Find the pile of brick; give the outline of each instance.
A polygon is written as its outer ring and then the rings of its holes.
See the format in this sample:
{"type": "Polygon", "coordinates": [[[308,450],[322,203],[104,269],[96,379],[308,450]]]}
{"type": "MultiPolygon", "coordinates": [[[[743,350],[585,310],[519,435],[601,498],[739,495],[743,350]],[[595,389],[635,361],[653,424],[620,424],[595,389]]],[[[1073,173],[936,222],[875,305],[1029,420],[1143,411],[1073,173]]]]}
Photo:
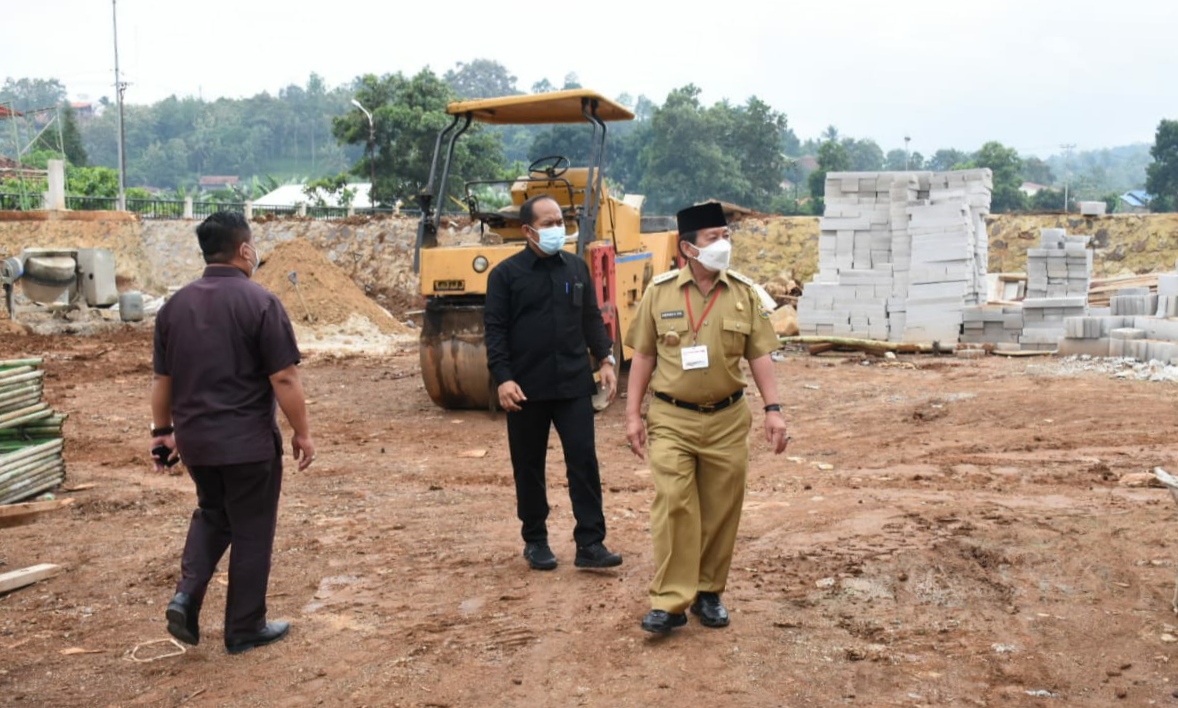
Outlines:
{"type": "Polygon", "coordinates": [[[1064,229],[1041,229],[1039,248],[1027,250],[1027,295],[1023,302],[1023,332],[1019,339],[1022,350],[1055,350],[1061,338],[1066,336],[1065,319],[1087,315],[1088,295],[1092,270],[1092,252],[1087,246],[1090,237],[1082,235],[1068,235],[1064,229]]]}
{"type": "Polygon", "coordinates": [[[1158,292],[1152,293],[1148,287],[1121,288],[1111,297],[1109,308],[1092,308],[1087,317],[1073,317],[1065,320],[1066,336],[1059,340],[1058,350],[1061,355],[1085,355],[1103,357],[1131,358],[1140,361],[1156,361],[1168,364],[1178,363],[1178,320],[1172,319],[1178,299],[1178,272],[1158,274],[1158,292]]]}
{"type": "Polygon", "coordinates": [[[819,269],[812,283],[807,285],[798,304],[799,331],[804,335],[828,335],[907,342],[958,341],[965,306],[986,301],[987,247],[984,219],[989,210],[992,179],[989,169],[948,172],[829,173],[826,182],[826,210],[820,225],[819,269]]]}

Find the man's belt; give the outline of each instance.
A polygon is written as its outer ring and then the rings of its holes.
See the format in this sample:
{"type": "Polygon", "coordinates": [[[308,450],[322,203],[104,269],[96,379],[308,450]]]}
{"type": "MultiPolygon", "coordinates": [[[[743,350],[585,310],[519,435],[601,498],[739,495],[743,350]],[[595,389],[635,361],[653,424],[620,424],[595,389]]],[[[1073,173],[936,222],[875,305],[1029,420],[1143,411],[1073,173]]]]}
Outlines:
{"type": "Polygon", "coordinates": [[[653,395],[657,398],[673,405],[677,407],[698,412],[710,413],[722,410],[732,405],[741,399],[744,394],[744,390],[740,389],[728,397],[717,402],[705,404],[698,404],[675,399],[661,392],[654,392],[653,395]]]}

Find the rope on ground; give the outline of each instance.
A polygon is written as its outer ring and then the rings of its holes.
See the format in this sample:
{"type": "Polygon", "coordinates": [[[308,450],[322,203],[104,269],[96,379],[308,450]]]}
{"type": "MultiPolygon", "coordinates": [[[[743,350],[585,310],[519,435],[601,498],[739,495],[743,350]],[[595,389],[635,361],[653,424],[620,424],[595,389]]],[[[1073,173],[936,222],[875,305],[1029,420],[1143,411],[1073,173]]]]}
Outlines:
{"type": "Polygon", "coordinates": [[[168,638],[149,641],[135,646],[129,653],[127,657],[130,660],[139,663],[150,663],[164,659],[184,655],[188,649],[174,638],[168,638]],[[137,655],[141,648],[159,644],[171,644],[178,650],[153,657],[145,658],[141,658],[137,655]]]}

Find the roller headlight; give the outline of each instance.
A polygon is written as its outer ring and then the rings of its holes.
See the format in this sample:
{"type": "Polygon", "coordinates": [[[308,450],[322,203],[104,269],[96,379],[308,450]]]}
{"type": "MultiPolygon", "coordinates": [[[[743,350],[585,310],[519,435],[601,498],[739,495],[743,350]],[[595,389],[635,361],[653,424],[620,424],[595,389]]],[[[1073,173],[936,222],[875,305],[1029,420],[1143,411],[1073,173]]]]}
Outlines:
{"type": "Polygon", "coordinates": [[[476,273],[483,273],[489,268],[489,261],[485,256],[479,255],[474,259],[472,264],[473,268],[476,273]]]}

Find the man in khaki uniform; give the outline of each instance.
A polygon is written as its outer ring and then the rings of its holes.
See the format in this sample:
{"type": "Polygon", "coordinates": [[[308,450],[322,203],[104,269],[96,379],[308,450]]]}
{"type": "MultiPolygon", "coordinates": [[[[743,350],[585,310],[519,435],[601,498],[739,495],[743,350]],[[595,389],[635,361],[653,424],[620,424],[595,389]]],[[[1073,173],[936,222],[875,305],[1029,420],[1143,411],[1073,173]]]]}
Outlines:
{"type": "Polygon", "coordinates": [[[788,440],[769,353],[780,347],[765,305],[751,280],[728,269],[731,237],[720,204],[707,203],[678,212],[679,250],[689,267],[658,276],[646,291],[625,342],[634,349],[629,379],[627,406],[627,435],[633,452],[644,460],[648,449],[656,493],[651,515],[656,572],[649,591],[652,608],[640,625],[648,632],[665,633],[685,624],[688,606],[706,627],[727,627],[730,617],[720,598],[725,588],[742,507],[749,456],[748,436],[753,416],[743,395],[746,382],[740,368],[740,358],[746,358],[765,405],[764,434],[777,455],[784,451],[788,440]],[[653,394],[644,426],[640,409],[648,386],[653,394]]]}

